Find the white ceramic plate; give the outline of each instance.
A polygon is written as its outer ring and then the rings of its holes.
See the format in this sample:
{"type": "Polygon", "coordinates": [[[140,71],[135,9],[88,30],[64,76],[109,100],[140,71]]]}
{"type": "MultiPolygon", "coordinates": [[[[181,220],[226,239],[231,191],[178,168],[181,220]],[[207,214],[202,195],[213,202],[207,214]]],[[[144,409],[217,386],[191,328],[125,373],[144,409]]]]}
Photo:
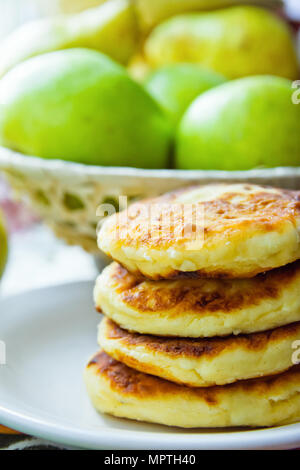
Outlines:
{"type": "Polygon", "coordinates": [[[93,310],[92,295],[93,282],[79,282],[42,289],[4,299],[0,303],[0,340],[6,343],[6,365],[0,365],[0,422],[24,432],[72,447],[98,449],[207,449],[294,448],[300,445],[300,424],[298,424],[263,430],[233,430],[225,432],[214,430],[184,430],[140,423],[98,415],[91,406],[86,394],[82,378],[82,372],[88,359],[97,350],[96,337],[96,328],[100,316],[93,310]]]}

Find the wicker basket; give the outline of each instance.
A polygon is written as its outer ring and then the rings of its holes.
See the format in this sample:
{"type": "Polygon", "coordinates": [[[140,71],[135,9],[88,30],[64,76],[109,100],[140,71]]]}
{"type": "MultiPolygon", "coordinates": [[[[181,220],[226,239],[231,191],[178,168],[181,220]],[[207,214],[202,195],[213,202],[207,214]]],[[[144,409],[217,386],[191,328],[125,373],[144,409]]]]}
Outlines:
{"type": "Polygon", "coordinates": [[[272,185],[284,188],[295,189],[300,188],[300,168],[292,168],[288,167],[235,172],[215,171],[150,170],[130,168],[91,166],[67,162],[59,160],[47,160],[35,157],[25,156],[0,146],[0,168],[5,174],[17,197],[27,202],[41,218],[54,230],[55,234],[70,244],[80,245],[86,250],[94,254],[99,254],[96,242],[96,229],[99,219],[96,214],[97,207],[102,203],[110,203],[118,207],[118,199],[120,195],[127,195],[129,201],[158,195],[167,191],[186,185],[196,183],[206,183],[214,181],[244,181],[272,185]]]}

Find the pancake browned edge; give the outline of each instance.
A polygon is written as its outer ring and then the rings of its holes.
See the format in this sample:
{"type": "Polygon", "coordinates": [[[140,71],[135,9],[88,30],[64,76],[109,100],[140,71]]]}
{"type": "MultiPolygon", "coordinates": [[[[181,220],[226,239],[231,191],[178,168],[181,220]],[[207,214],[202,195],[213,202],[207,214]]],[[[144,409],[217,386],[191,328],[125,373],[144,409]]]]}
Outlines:
{"type": "Polygon", "coordinates": [[[300,366],[295,366],[282,374],[274,376],[237,382],[229,385],[206,388],[191,388],[173,383],[132,369],[108,356],[105,352],[100,351],[90,361],[85,370],[85,379],[89,395],[94,406],[98,411],[108,413],[120,417],[143,421],[188,428],[202,427],[263,426],[281,425],[298,421],[300,417],[300,366]]]}
{"type": "Polygon", "coordinates": [[[246,278],[293,262],[300,258],[300,192],[271,188],[248,184],[212,184],[181,189],[157,198],[136,203],[124,211],[113,215],[105,220],[99,233],[98,242],[100,249],[134,273],[140,273],[151,279],[172,278],[187,276],[217,278],[246,278]]]}
{"type": "Polygon", "coordinates": [[[128,332],[105,317],[100,324],[98,339],[100,347],[113,358],[139,371],[158,376],[171,381],[195,387],[204,387],[227,384],[238,380],[247,379],[275,374],[284,371],[293,366],[292,358],[294,341],[300,340],[300,322],[264,332],[248,335],[230,336],[225,338],[193,339],[159,337],[128,332]]]}
{"type": "Polygon", "coordinates": [[[194,279],[166,281],[149,281],[131,274],[117,263],[113,263],[105,268],[97,280],[94,293],[96,308],[125,329],[141,333],[165,336],[203,337],[222,336],[231,334],[250,333],[271,329],[300,320],[300,261],[247,280],[224,280],[194,279]]]}

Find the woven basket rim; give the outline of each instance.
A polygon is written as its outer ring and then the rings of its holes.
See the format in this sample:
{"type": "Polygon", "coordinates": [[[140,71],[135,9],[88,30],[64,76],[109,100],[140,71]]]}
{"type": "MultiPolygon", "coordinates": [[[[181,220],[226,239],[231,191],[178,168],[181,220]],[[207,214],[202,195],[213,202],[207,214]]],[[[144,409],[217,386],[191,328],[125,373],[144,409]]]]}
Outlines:
{"type": "Polygon", "coordinates": [[[89,165],[56,159],[45,159],[38,157],[25,155],[7,148],[0,146],[0,169],[4,170],[9,169],[21,169],[27,173],[38,173],[43,172],[64,176],[71,176],[78,179],[83,179],[85,176],[98,178],[104,176],[135,177],[159,179],[195,180],[208,179],[224,180],[233,179],[247,180],[250,179],[264,180],[267,178],[300,178],[300,167],[278,167],[267,169],[266,168],[238,171],[202,170],[155,169],[147,169],[128,167],[116,167],[89,165]]]}

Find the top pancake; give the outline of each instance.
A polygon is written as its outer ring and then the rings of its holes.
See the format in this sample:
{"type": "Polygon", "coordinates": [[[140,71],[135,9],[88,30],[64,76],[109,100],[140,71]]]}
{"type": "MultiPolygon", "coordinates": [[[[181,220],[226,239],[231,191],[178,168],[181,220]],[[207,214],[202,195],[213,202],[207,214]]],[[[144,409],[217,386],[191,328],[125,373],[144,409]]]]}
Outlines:
{"type": "Polygon", "coordinates": [[[252,277],[259,273],[288,264],[300,258],[300,192],[246,184],[215,184],[185,188],[157,198],[133,204],[128,210],[114,215],[105,220],[99,234],[98,242],[100,249],[127,268],[130,272],[142,274],[149,278],[158,279],[186,276],[226,278],[241,278],[252,277]]]}

